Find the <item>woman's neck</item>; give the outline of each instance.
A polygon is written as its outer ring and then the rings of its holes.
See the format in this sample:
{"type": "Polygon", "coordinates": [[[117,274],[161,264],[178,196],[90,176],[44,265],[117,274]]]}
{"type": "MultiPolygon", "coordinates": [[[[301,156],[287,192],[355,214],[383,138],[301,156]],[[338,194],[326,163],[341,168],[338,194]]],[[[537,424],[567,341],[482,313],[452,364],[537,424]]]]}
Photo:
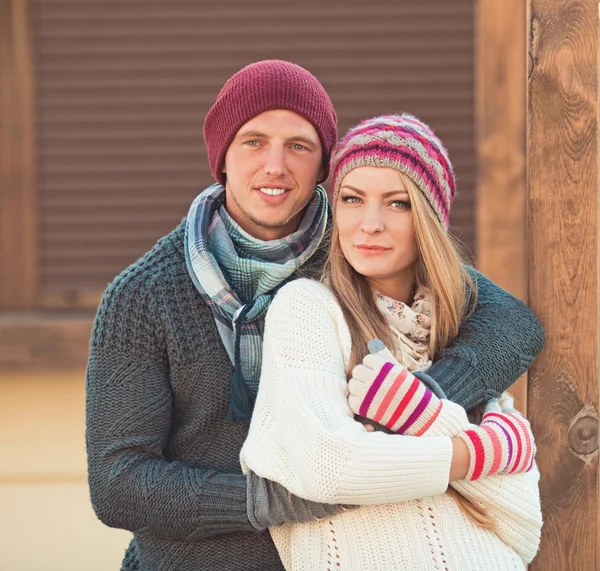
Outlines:
{"type": "Polygon", "coordinates": [[[367,278],[372,289],[386,296],[409,305],[412,303],[414,296],[414,280],[411,274],[410,279],[394,280],[380,280],[367,278]]]}

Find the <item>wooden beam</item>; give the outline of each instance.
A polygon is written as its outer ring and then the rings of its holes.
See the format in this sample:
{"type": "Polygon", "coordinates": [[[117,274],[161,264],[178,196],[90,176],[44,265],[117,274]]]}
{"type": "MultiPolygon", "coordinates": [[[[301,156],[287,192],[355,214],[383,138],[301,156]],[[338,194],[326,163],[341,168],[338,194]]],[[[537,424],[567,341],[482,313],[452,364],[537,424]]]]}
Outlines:
{"type": "Polygon", "coordinates": [[[534,570],[590,570],[599,568],[598,533],[598,321],[598,74],[598,0],[528,0],[528,45],[530,67],[528,81],[527,124],[529,232],[529,302],[541,319],[547,336],[546,347],[529,372],[529,413],[538,446],[537,459],[541,474],[542,505],[545,521],[540,552],[530,568],[534,570]]]}
{"type": "Polygon", "coordinates": [[[522,300],[526,298],[526,256],[525,225],[526,217],[525,138],[525,79],[526,75],[525,48],[526,12],[522,0],[478,0],[476,15],[476,110],[478,169],[477,192],[477,266],[496,283],[522,300]]]}
{"type": "MultiPolygon", "coordinates": [[[[526,194],[525,147],[526,15],[525,4],[520,0],[476,0],[476,74],[476,126],[478,169],[476,203],[477,267],[499,285],[523,301],[526,297],[526,194]]],[[[518,408],[525,413],[527,405],[527,376],[523,375],[510,389],[518,408]]]]}
{"type": "Polygon", "coordinates": [[[32,42],[30,4],[29,0],[0,0],[0,154],[1,158],[0,211],[0,241],[2,270],[2,281],[0,289],[0,309],[32,308],[36,305],[38,279],[37,264],[37,215],[35,173],[34,127],[35,96],[34,92],[32,42]]]}

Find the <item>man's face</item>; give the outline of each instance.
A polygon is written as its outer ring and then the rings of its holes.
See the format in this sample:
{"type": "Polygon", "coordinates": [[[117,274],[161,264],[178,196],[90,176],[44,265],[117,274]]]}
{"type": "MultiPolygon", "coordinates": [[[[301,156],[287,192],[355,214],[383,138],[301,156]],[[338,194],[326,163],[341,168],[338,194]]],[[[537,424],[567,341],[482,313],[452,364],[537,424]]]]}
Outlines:
{"type": "Polygon", "coordinates": [[[226,207],[230,215],[246,232],[259,239],[267,241],[287,236],[296,230],[301,220],[304,208],[311,199],[317,182],[322,172],[322,148],[317,132],[310,122],[294,112],[287,110],[269,110],[253,118],[241,127],[228,149],[225,157],[226,189],[226,207]]]}

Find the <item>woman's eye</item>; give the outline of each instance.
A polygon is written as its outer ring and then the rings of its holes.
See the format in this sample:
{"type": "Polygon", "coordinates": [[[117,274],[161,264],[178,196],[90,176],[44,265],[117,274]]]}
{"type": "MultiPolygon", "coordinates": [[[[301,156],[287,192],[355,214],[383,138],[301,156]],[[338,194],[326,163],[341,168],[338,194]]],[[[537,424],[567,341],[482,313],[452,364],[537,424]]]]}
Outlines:
{"type": "Polygon", "coordinates": [[[347,195],[345,195],[340,198],[342,202],[352,204],[356,204],[360,203],[360,198],[355,196],[347,195]]]}
{"type": "Polygon", "coordinates": [[[390,203],[392,204],[390,205],[397,209],[408,209],[412,208],[410,202],[397,200],[390,203]]]}

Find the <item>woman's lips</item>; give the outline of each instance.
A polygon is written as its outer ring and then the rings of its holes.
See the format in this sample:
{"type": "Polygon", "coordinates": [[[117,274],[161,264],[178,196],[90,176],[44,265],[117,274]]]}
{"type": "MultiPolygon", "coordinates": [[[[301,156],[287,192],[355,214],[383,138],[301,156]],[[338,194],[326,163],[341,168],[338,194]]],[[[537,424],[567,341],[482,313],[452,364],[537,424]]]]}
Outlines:
{"type": "Polygon", "coordinates": [[[380,255],[389,251],[390,251],[390,248],[374,245],[359,244],[355,246],[357,250],[361,253],[365,255],[375,256],[376,255],[380,255]]]}

